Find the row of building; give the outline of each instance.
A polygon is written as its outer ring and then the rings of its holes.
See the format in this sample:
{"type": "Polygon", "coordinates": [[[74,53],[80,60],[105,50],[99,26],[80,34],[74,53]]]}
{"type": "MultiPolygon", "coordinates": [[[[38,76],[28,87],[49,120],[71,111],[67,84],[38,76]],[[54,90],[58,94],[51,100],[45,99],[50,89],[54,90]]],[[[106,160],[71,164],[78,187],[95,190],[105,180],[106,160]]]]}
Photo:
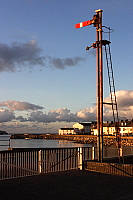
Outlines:
{"type": "MultiPolygon", "coordinates": [[[[72,136],[73,134],[80,135],[98,135],[97,127],[97,123],[95,122],[89,122],[87,123],[76,123],[70,128],[64,127],[66,128],[61,128],[58,130],[58,134],[61,135],[71,134],[72,136]]],[[[131,120],[121,120],[119,123],[119,125],[121,136],[129,136],[133,135],[133,119],[131,120]]],[[[106,135],[116,135],[115,124],[112,122],[108,122],[108,121],[105,123],[103,123],[103,134],[106,135]]]]}

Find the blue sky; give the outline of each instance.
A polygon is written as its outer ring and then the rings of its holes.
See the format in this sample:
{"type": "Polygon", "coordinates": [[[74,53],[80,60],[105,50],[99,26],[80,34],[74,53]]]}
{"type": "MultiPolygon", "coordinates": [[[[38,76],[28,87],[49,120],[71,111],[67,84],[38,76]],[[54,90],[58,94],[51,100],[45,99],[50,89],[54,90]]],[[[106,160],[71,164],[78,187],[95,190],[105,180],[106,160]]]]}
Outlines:
{"type": "MultiPolygon", "coordinates": [[[[84,21],[92,19],[96,9],[103,9],[103,25],[110,27],[115,30],[111,35],[111,49],[116,88],[118,100],[119,115],[121,119],[133,119],[133,81],[132,77],[133,73],[133,41],[132,37],[133,29],[132,21],[133,17],[133,1],[129,0],[101,0],[95,0],[91,1],[87,0],[21,0],[1,0],[0,13],[0,80],[1,84],[0,91],[1,95],[0,100],[0,129],[11,133],[36,132],[57,132],[58,128],[66,126],[71,127],[76,121],[90,121],[95,120],[96,86],[96,67],[95,50],[85,51],[86,46],[90,46],[96,39],[95,29],[93,25],[79,29],[74,28],[74,24],[84,21]]],[[[109,98],[109,91],[106,66],[104,59],[104,99],[109,98]]],[[[105,107],[104,120],[112,120],[112,115],[105,107]]],[[[108,34],[103,33],[103,38],[108,40],[108,34]]],[[[103,57],[105,60],[105,55],[103,51],[103,57]]]]}

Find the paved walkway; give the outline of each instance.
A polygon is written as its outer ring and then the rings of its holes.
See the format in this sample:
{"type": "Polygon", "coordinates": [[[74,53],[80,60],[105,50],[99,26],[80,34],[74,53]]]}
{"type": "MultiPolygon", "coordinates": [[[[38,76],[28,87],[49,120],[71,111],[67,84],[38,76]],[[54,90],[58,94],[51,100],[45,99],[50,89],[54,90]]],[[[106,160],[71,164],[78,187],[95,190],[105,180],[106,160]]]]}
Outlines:
{"type": "Polygon", "coordinates": [[[11,199],[16,200],[122,200],[133,199],[133,178],[109,175],[86,171],[72,170],[71,171],[59,172],[40,175],[30,177],[18,178],[8,180],[4,180],[0,181],[0,200],[7,200],[11,199]]]}

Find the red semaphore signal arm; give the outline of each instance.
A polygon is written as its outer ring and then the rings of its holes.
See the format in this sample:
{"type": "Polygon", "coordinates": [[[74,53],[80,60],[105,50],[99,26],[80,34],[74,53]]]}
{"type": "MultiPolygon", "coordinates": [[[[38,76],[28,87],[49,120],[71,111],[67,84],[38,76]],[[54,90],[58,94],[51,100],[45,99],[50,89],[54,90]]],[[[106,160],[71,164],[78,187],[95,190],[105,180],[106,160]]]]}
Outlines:
{"type": "Polygon", "coordinates": [[[88,26],[94,23],[94,21],[92,20],[87,20],[89,21],[80,22],[82,23],[75,24],[75,28],[81,28],[87,26],[88,26]]]}

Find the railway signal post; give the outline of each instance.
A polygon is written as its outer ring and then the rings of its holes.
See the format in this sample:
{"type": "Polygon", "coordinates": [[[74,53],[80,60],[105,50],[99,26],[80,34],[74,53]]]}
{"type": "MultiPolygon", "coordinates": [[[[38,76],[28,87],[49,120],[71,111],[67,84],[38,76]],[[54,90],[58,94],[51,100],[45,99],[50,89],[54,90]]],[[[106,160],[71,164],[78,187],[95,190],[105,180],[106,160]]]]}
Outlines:
{"type": "Polygon", "coordinates": [[[103,160],[103,68],[102,51],[102,12],[104,12],[100,9],[95,11],[96,14],[93,16],[92,20],[90,20],[76,24],[75,27],[76,28],[80,28],[91,25],[92,23],[96,29],[96,42],[92,44],[92,46],[86,48],[86,50],[89,50],[89,48],[96,48],[96,75],[97,81],[96,85],[97,91],[97,123],[98,137],[98,141],[97,145],[98,149],[98,161],[102,162],[103,160]]]}

